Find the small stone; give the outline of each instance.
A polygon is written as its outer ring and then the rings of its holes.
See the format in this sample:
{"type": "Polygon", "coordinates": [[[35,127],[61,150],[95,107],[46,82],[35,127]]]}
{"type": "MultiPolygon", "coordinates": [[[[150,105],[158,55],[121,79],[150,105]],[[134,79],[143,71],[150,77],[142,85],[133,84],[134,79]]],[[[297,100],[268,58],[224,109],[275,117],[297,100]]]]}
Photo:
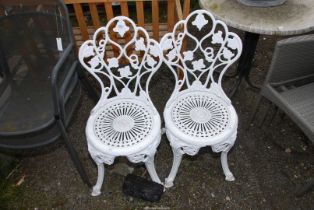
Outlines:
{"type": "Polygon", "coordinates": [[[286,148],[285,151],[287,153],[291,153],[291,149],[290,148],[286,148]]]}
{"type": "Polygon", "coordinates": [[[226,200],[229,201],[232,199],[228,196],[226,196],[226,200]]]}
{"type": "Polygon", "coordinates": [[[215,197],[214,193],[211,193],[211,197],[214,198],[215,197]]]}

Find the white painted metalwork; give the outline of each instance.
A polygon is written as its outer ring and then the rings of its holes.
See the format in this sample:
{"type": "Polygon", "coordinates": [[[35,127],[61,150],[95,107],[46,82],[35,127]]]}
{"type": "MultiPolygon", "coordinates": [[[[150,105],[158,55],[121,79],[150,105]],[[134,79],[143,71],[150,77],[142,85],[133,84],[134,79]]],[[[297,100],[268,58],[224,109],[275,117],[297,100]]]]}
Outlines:
{"type": "Polygon", "coordinates": [[[103,163],[109,164],[113,164],[115,157],[120,156],[126,156],[130,161],[135,163],[144,162],[153,181],[161,183],[154,166],[154,156],[157,148],[160,142],[161,132],[161,122],[160,117],[151,100],[148,93],[148,86],[152,76],[160,66],[162,61],[160,46],[157,42],[151,39],[145,29],[136,26],[132,20],[123,16],[119,16],[110,20],[106,26],[98,29],[95,33],[92,40],[85,41],[79,51],[79,59],[84,68],[92,74],[99,83],[102,91],[101,96],[97,104],[93,109],[87,123],[86,130],[86,135],[90,154],[98,166],[98,177],[97,182],[93,189],[92,195],[95,196],[99,195],[104,177],[104,168],[103,163]],[[118,50],[114,55],[107,53],[109,48],[118,50]],[[117,35],[117,39],[112,37],[117,35]]]}
{"type": "Polygon", "coordinates": [[[239,58],[242,50],[242,43],[240,38],[236,34],[229,32],[227,26],[222,21],[216,20],[208,11],[202,10],[196,10],[189,15],[185,20],[180,21],[176,24],[172,33],[168,33],[161,39],[161,46],[163,53],[163,59],[173,73],[176,81],[174,90],[166,105],[164,112],[166,131],[167,136],[171,144],[174,156],[172,169],[168,177],[165,182],[165,187],[171,187],[179,167],[183,154],[196,155],[201,147],[210,146],[214,152],[221,152],[221,161],[226,180],[233,181],[234,177],[229,169],[227,161],[227,153],[233,145],[236,139],[238,120],[236,112],[221,86],[222,79],[229,66],[239,58]],[[215,79],[214,71],[219,76],[215,79]]]}

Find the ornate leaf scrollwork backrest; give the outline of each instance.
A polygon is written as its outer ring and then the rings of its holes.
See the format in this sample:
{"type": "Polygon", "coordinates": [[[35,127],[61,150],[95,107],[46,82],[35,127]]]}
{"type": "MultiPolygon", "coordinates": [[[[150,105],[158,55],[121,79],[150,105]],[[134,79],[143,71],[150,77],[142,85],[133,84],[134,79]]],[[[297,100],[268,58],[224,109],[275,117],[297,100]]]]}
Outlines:
{"type": "Polygon", "coordinates": [[[222,78],[228,67],[238,59],[242,51],[242,43],[237,34],[228,31],[228,29],[225,23],[214,18],[212,14],[204,10],[197,10],[193,12],[184,20],[179,21],[175,26],[172,33],[168,33],[161,39],[161,49],[163,53],[164,61],[175,75],[176,82],[175,89],[172,96],[185,89],[189,89],[191,87],[211,88],[214,86],[220,90],[224,94],[221,85],[222,78]],[[219,73],[218,79],[214,77],[214,71],[219,73]],[[178,77],[181,71],[182,78],[178,77]]]}
{"type": "Polygon", "coordinates": [[[148,94],[148,87],[152,76],[160,66],[162,62],[161,52],[159,44],[155,41],[149,38],[147,31],[141,27],[137,27],[133,21],[127,17],[119,16],[110,20],[105,27],[99,28],[94,34],[92,40],[85,41],[80,48],[79,53],[79,59],[84,68],[96,78],[100,85],[102,90],[101,97],[98,104],[105,99],[116,96],[128,97],[137,96],[144,97],[148,102],[152,102],[148,94]]]}

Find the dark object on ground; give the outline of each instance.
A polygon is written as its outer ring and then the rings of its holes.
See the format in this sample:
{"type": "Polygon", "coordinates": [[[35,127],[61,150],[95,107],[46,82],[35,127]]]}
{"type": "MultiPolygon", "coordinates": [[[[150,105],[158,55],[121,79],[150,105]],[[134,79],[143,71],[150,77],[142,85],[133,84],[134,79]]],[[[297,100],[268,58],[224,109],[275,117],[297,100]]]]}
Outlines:
{"type": "Polygon", "coordinates": [[[0,17],[0,140],[0,149],[28,149],[43,146],[52,143],[62,136],[69,153],[84,182],[90,185],[86,174],[75,150],[68,138],[66,129],[69,125],[80,98],[81,90],[81,84],[79,80],[81,76],[80,70],[74,49],[72,30],[68,17],[67,9],[61,0],[57,0],[44,2],[39,0],[20,0],[12,2],[7,1],[2,5],[5,15],[0,17]]]}
{"type": "Polygon", "coordinates": [[[140,198],[147,201],[156,202],[160,200],[163,193],[164,189],[163,185],[150,181],[138,176],[132,174],[128,174],[125,178],[123,186],[123,193],[137,198],[140,198]]]}

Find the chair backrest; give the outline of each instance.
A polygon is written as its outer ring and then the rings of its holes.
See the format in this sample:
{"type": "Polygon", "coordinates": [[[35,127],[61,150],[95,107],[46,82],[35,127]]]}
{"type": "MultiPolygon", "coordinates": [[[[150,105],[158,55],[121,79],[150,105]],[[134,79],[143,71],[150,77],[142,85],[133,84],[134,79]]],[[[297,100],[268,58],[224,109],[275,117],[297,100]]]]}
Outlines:
{"type": "Polygon", "coordinates": [[[192,90],[196,88],[204,89],[205,88],[215,90],[226,97],[227,101],[229,101],[221,87],[221,83],[223,75],[231,64],[238,59],[242,51],[242,43],[240,38],[235,33],[229,32],[225,23],[214,18],[212,14],[204,10],[196,10],[189,15],[185,20],[181,20],[175,25],[172,33],[168,33],[161,39],[161,47],[163,54],[164,61],[169,67],[175,76],[176,82],[174,91],[172,97],[176,96],[181,91],[187,89],[192,90]],[[214,72],[220,73],[218,79],[214,77],[214,72]]]}
{"type": "Polygon", "coordinates": [[[78,27],[74,26],[73,29],[74,37],[78,47],[86,40],[101,26],[114,17],[121,15],[129,17],[132,19],[137,19],[137,24],[146,29],[153,38],[158,41],[165,33],[171,31],[177,18],[181,19],[189,14],[190,6],[190,0],[184,0],[182,5],[181,0],[63,0],[70,8],[73,6],[78,27]]]}
{"type": "Polygon", "coordinates": [[[100,84],[102,91],[98,105],[101,106],[105,100],[114,97],[119,97],[126,98],[139,96],[139,99],[142,99],[146,102],[152,103],[148,94],[148,86],[153,74],[160,66],[162,62],[160,47],[158,43],[154,40],[149,38],[147,31],[141,27],[137,27],[133,21],[127,17],[119,16],[110,20],[106,26],[98,29],[93,36],[93,40],[89,40],[83,43],[79,51],[79,59],[84,68],[92,74],[100,84]],[[116,48],[118,53],[113,55],[109,51],[109,49],[116,48]],[[118,35],[122,39],[116,41],[111,37],[118,35]]]}
{"type": "Polygon", "coordinates": [[[278,41],[275,48],[271,64],[266,78],[264,83],[271,83],[274,85],[279,85],[284,84],[288,82],[292,82],[309,77],[313,78],[314,74],[314,61],[313,57],[314,47],[314,34],[305,35],[293,37],[278,41]]]}

